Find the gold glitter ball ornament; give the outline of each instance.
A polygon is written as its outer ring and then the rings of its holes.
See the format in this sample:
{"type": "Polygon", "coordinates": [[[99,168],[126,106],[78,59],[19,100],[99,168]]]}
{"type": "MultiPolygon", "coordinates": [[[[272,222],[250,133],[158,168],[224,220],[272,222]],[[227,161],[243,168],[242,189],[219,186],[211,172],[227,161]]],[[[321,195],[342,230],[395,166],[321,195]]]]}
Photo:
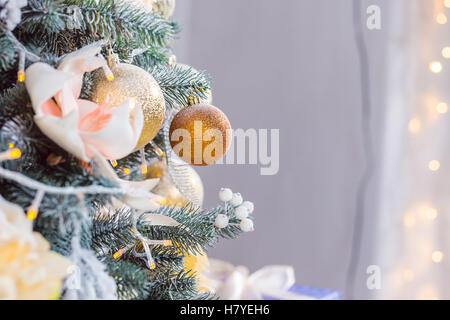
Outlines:
{"type": "MultiPolygon", "coordinates": [[[[182,195],[173,182],[168,171],[167,163],[163,160],[158,160],[148,165],[147,170],[147,178],[160,178],[160,182],[153,188],[152,192],[162,197],[163,197],[162,204],[166,206],[176,206],[181,207],[187,204],[190,201],[182,195]]],[[[204,195],[204,188],[200,177],[193,168],[189,167],[188,173],[186,179],[190,180],[190,184],[195,192],[196,197],[199,201],[198,205],[202,206],[204,195]]]]}
{"type": "Polygon", "coordinates": [[[204,104],[195,104],[197,105],[188,106],[179,111],[174,117],[170,125],[169,136],[170,143],[175,154],[184,161],[193,165],[200,166],[210,165],[221,159],[224,155],[230,145],[232,136],[231,127],[230,123],[226,115],[220,110],[212,105],[204,104]]]}
{"type": "Polygon", "coordinates": [[[128,99],[134,99],[136,103],[141,105],[144,118],[144,125],[135,149],[137,150],[143,147],[153,139],[161,127],[164,119],[165,109],[165,104],[163,94],[158,84],[151,74],[140,68],[130,64],[119,63],[111,65],[111,70],[115,78],[111,82],[106,78],[103,70],[99,69],[93,72],[92,94],[89,99],[98,104],[103,104],[107,97],[107,95],[112,107],[116,107],[128,99]]]}

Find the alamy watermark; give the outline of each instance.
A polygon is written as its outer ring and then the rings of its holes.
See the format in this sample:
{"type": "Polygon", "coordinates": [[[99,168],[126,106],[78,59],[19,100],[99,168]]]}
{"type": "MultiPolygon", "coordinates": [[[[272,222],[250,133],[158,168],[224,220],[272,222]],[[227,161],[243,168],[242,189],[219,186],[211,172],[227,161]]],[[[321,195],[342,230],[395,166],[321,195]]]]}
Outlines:
{"type": "Polygon", "coordinates": [[[244,131],[244,129],[237,129],[233,131],[232,139],[233,139],[230,147],[224,158],[221,159],[216,163],[221,164],[239,164],[260,165],[260,175],[275,175],[278,173],[280,164],[279,157],[279,129],[255,129],[251,128],[244,131]]]}
{"type": "Polygon", "coordinates": [[[170,138],[173,143],[173,149],[175,153],[185,160],[189,161],[193,164],[222,164],[231,165],[235,164],[242,165],[260,165],[260,175],[274,175],[278,173],[280,164],[279,157],[279,129],[257,129],[251,128],[246,130],[242,129],[228,130],[224,133],[217,129],[211,128],[203,131],[202,121],[198,120],[194,121],[193,134],[188,130],[183,128],[178,128],[172,132],[170,138]]]}
{"type": "Polygon", "coordinates": [[[64,283],[66,289],[71,290],[80,290],[81,288],[81,272],[80,268],[76,265],[72,265],[67,268],[67,277],[64,283]]]}
{"type": "Polygon", "coordinates": [[[368,29],[371,30],[380,30],[381,28],[381,9],[379,6],[375,5],[370,5],[367,9],[366,11],[367,15],[367,20],[366,24],[368,29]]]}
{"type": "Polygon", "coordinates": [[[369,276],[367,278],[366,283],[367,289],[372,290],[380,290],[381,288],[381,268],[377,265],[371,265],[367,267],[366,272],[369,276]]]}

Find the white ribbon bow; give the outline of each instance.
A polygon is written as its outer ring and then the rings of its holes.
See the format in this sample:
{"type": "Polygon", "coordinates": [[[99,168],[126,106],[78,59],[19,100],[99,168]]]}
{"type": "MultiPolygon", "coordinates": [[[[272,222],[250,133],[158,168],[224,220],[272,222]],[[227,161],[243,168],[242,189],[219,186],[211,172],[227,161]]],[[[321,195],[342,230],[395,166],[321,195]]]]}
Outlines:
{"type": "Polygon", "coordinates": [[[241,266],[236,267],[226,262],[214,259],[210,259],[210,265],[209,272],[205,275],[210,281],[211,286],[210,289],[218,295],[221,300],[261,300],[265,297],[270,299],[291,300],[313,300],[314,298],[288,291],[295,283],[294,269],[290,266],[278,265],[267,266],[260,269],[252,274],[250,274],[248,268],[241,266]]]}

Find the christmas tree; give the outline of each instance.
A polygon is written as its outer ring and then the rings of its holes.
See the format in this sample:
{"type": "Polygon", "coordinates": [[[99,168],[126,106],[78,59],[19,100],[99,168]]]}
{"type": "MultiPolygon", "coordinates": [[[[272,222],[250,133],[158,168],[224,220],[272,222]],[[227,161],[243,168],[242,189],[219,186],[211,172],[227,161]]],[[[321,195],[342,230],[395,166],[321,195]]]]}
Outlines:
{"type": "MultiPolygon", "coordinates": [[[[202,208],[203,184],[191,165],[208,165],[221,158],[229,145],[230,132],[228,118],[211,104],[210,78],[204,73],[177,62],[170,46],[180,31],[176,22],[170,19],[176,1],[164,0],[143,1],[106,0],[0,0],[0,187],[0,298],[27,299],[191,299],[214,298],[201,274],[207,259],[206,252],[221,238],[230,239],[253,229],[252,218],[253,205],[229,189],[219,191],[219,205],[211,210],[202,208]],[[205,161],[178,149],[171,134],[179,128],[191,132],[193,121],[201,121],[206,117],[205,127],[216,130],[215,142],[224,139],[205,161]]],[[[203,140],[200,147],[202,153],[207,145],[203,140]]]]}

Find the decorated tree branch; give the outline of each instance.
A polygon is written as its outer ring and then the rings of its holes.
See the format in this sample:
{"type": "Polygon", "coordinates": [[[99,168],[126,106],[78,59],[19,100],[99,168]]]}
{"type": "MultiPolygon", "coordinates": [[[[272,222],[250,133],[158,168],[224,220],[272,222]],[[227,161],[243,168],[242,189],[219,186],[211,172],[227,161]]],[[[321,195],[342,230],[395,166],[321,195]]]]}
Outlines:
{"type": "Polygon", "coordinates": [[[202,299],[215,297],[202,274],[207,264],[207,251],[221,239],[232,239],[253,230],[253,204],[225,187],[219,193],[220,204],[211,209],[203,208],[204,185],[192,166],[213,164],[223,156],[230,144],[231,126],[225,114],[212,104],[210,78],[203,72],[177,62],[170,45],[180,30],[171,17],[175,0],[132,1],[120,0],[2,0],[0,6],[0,182],[0,298],[25,299],[202,299]],[[200,136],[200,143],[185,138],[180,148],[180,130],[191,137],[200,136]],[[46,276],[36,278],[36,270],[41,270],[46,276]],[[198,134],[196,121],[203,124],[198,134]],[[40,258],[30,259],[30,251],[40,258]]]}

